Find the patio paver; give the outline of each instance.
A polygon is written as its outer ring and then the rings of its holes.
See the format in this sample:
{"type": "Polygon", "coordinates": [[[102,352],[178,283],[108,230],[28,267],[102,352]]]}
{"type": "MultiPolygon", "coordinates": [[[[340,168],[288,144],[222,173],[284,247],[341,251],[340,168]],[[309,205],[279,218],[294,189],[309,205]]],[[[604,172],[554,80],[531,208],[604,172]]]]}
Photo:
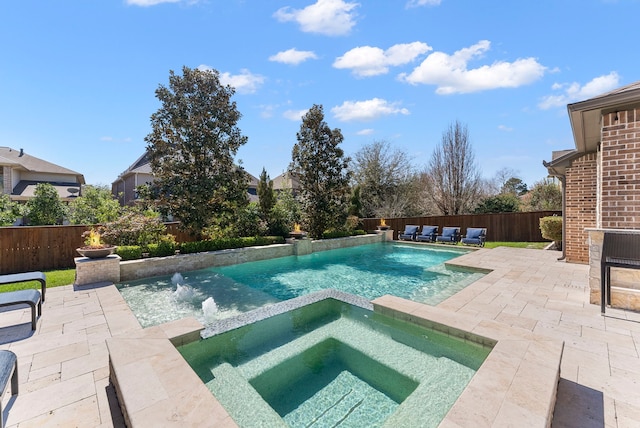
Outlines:
{"type": "MultiPolygon", "coordinates": [[[[601,316],[599,305],[589,305],[588,266],[558,262],[559,252],[508,248],[478,250],[455,259],[455,264],[494,270],[480,280],[443,302],[437,307],[450,311],[452,321],[458,312],[474,317],[477,321],[490,320],[552,338],[564,340],[560,380],[553,427],[587,427],[592,426],[621,427],[640,426],[640,313],[609,308],[605,317],[601,316]]],[[[93,287],[50,287],[35,333],[30,331],[29,310],[0,312],[0,349],[11,349],[19,358],[20,393],[13,398],[8,392],[3,398],[7,413],[7,427],[55,426],[122,427],[124,423],[109,377],[109,358],[105,339],[142,329],[115,288],[109,284],[99,284],[93,287]]],[[[514,407],[513,416],[519,417],[521,410],[514,407]]],[[[408,302],[409,307],[419,304],[408,302]]]]}

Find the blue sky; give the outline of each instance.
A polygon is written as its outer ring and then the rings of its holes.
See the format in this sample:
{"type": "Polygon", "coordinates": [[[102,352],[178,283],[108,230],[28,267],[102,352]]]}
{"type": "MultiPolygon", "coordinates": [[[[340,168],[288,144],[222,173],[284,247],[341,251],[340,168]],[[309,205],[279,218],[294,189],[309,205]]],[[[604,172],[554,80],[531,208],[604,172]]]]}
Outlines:
{"type": "Polygon", "coordinates": [[[638,49],[633,34],[640,11],[639,0],[488,0],[484,1],[438,0],[63,0],[57,1],[7,0],[0,3],[0,143],[84,174],[87,184],[110,184],[145,151],[144,137],[150,132],[150,116],[160,107],[154,93],[160,84],[167,85],[170,69],[180,73],[183,66],[218,69],[223,82],[236,87],[234,99],[243,117],[238,125],[249,141],[237,154],[246,170],[257,177],[264,166],[272,179],[287,169],[303,113],[314,104],[322,104],[329,127],[342,129],[344,152],[350,156],[371,142],[383,140],[409,154],[415,168],[423,169],[448,126],[456,120],[466,124],[482,175],[491,179],[500,168],[512,168],[529,186],[547,175],[541,161],[550,160],[552,151],[574,147],[566,104],[583,100],[638,80],[638,49]]]}

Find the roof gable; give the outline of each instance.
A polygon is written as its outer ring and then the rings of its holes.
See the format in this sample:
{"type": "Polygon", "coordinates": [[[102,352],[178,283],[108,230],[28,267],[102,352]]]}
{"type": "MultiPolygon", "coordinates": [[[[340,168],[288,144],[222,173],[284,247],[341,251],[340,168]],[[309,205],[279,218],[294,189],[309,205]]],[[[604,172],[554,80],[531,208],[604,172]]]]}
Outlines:
{"type": "Polygon", "coordinates": [[[0,165],[5,165],[14,168],[20,168],[32,172],[55,174],[74,175],[80,184],[85,184],[84,176],[80,173],[27,154],[22,149],[16,150],[9,147],[0,147],[0,165]]]}

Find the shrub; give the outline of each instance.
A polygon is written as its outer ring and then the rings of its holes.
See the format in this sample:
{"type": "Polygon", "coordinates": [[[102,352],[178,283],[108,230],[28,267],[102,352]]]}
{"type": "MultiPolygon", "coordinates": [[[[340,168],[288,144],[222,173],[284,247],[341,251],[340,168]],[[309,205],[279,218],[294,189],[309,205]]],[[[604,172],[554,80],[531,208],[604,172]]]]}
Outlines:
{"type": "Polygon", "coordinates": [[[142,246],[152,244],[157,244],[164,241],[170,241],[174,238],[166,233],[166,227],[160,218],[147,216],[141,213],[131,211],[124,214],[117,220],[101,226],[99,231],[105,243],[121,246],[124,245],[138,245],[142,246]]]}
{"type": "Polygon", "coordinates": [[[265,235],[268,230],[267,223],[261,217],[260,208],[258,204],[254,202],[252,202],[239,211],[238,215],[232,229],[234,233],[233,236],[254,236],[265,235]]]}
{"type": "Polygon", "coordinates": [[[143,249],[139,246],[118,246],[116,250],[116,254],[120,256],[123,261],[129,260],[133,260],[142,258],[143,249]]]}
{"type": "Polygon", "coordinates": [[[175,254],[176,246],[174,242],[170,241],[162,241],[157,244],[150,244],[145,247],[145,252],[149,253],[149,257],[161,257],[173,255],[175,254]]]}
{"type": "Polygon", "coordinates": [[[275,244],[281,244],[285,242],[284,237],[278,236],[262,236],[258,237],[229,238],[188,242],[177,244],[171,240],[164,240],[157,244],[150,244],[142,246],[118,246],[116,253],[124,260],[142,259],[144,253],[148,253],[149,257],[161,257],[173,255],[177,249],[183,254],[212,251],[253,246],[261,246],[275,244]]]}
{"type": "Polygon", "coordinates": [[[558,216],[548,216],[540,219],[540,228],[543,238],[554,241],[560,248],[562,244],[562,217],[558,216]]]}

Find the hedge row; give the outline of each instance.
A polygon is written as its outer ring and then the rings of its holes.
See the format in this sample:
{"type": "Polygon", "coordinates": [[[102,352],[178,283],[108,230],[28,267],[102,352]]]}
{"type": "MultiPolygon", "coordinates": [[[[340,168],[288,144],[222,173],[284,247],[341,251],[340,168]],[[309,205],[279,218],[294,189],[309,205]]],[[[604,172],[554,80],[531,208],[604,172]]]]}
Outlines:
{"type": "Polygon", "coordinates": [[[285,242],[284,238],[279,236],[260,236],[256,237],[228,238],[181,243],[165,242],[143,246],[118,246],[116,253],[120,256],[122,260],[131,260],[140,259],[144,257],[160,257],[174,255],[178,251],[183,254],[212,251],[253,246],[261,246],[275,244],[280,244],[285,242]]]}

